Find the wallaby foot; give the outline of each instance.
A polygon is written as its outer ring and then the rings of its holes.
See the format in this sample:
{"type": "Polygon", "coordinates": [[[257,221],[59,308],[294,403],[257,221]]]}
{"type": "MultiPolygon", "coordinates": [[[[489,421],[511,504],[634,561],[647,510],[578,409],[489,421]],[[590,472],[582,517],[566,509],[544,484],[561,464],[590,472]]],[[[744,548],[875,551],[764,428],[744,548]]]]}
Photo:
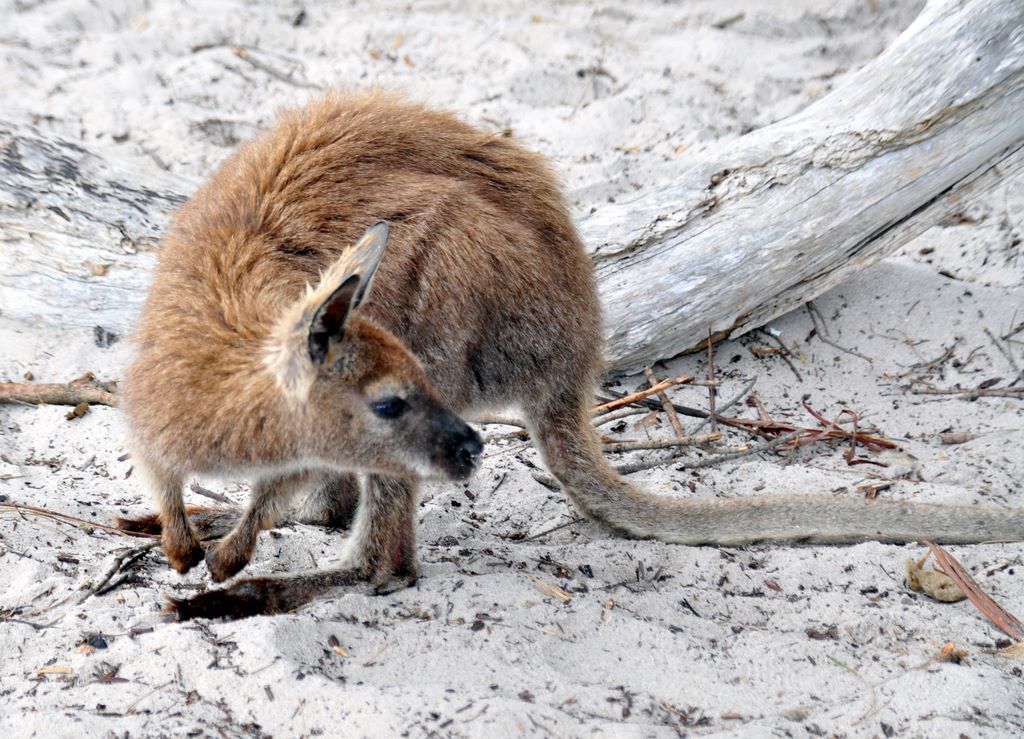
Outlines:
{"type": "Polygon", "coordinates": [[[212,580],[217,583],[226,581],[242,570],[249,562],[255,547],[255,536],[252,548],[248,550],[236,540],[226,544],[226,540],[208,546],[205,551],[204,559],[212,580]]]}
{"type": "Polygon", "coordinates": [[[169,598],[164,612],[173,620],[184,621],[196,618],[211,618],[237,619],[260,615],[269,615],[289,612],[325,594],[334,588],[355,586],[362,581],[361,573],[347,568],[285,577],[263,577],[243,579],[226,588],[207,591],[185,599],[169,598]]]}
{"type": "Polygon", "coordinates": [[[404,575],[397,575],[384,582],[376,584],[373,589],[373,594],[377,596],[385,596],[393,594],[414,586],[418,580],[418,574],[408,574],[404,575]]]}

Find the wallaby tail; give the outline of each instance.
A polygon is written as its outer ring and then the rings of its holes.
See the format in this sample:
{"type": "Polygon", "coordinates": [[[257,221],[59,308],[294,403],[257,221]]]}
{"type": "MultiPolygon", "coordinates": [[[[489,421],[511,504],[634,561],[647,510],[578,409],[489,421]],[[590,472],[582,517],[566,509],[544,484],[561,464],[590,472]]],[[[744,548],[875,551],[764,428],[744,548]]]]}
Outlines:
{"type": "Polygon", "coordinates": [[[584,415],[564,413],[551,415],[533,428],[533,437],[550,470],[583,514],[620,534],[635,538],[652,538],[671,543],[737,545],[768,541],[834,544],[846,544],[867,541],[898,543],[928,540],[940,543],[973,543],[1024,540],[1024,508],[1008,509],[952,506],[849,498],[786,496],[708,502],[684,500],[645,493],[627,482],[610,467],[601,454],[599,437],[584,415]]]}

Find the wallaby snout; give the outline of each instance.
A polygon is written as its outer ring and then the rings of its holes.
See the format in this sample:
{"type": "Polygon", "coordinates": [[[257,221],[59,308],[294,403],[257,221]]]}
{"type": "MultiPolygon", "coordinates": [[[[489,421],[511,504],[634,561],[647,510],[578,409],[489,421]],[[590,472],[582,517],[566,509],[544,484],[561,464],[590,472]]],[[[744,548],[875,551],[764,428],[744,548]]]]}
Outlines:
{"type": "Polygon", "coordinates": [[[440,407],[435,413],[431,423],[431,435],[438,441],[432,461],[435,467],[441,470],[452,480],[460,481],[468,479],[475,471],[480,461],[483,445],[480,435],[453,413],[440,407]]]}

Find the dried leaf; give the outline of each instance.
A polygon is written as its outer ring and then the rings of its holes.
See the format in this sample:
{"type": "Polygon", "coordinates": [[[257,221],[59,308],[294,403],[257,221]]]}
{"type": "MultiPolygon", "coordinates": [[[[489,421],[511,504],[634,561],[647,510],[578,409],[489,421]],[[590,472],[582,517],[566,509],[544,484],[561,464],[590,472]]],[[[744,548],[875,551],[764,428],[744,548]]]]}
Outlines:
{"type": "Polygon", "coordinates": [[[70,666],[62,665],[54,665],[56,666],[51,666],[39,668],[35,671],[37,675],[63,674],[72,674],[73,670],[70,666]]]}
{"type": "Polygon", "coordinates": [[[83,402],[78,404],[70,411],[65,416],[65,418],[70,421],[81,417],[89,413],[90,407],[88,403],[83,402]]]}
{"type": "Polygon", "coordinates": [[[563,602],[567,602],[572,599],[572,595],[559,586],[548,583],[532,573],[527,573],[530,578],[533,582],[536,589],[543,594],[552,597],[559,599],[563,602]]]}
{"type": "Polygon", "coordinates": [[[906,580],[908,587],[917,592],[921,592],[939,602],[959,602],[967,597],[957,584],[945,573],[934,570],[928,570],[922,569],[929,555],[927,554],[919,560],[908,559],[906,563],[906,580]]]}

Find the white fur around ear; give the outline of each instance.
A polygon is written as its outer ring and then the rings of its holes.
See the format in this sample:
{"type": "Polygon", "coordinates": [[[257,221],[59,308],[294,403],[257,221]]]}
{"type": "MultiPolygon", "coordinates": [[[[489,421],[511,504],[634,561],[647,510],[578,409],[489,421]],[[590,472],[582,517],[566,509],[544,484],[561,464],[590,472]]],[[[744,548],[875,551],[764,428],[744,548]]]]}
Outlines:
{"type": "Polygon", "coordinates": [[[323,273],[316,287],[307,286],[305,293],[284,312],[269,338],[265,362],[290,404],[297,407],[305,403],[317,374],[317,366],[328,359],[327,342],[341,338],[348,313],[365,300],[387,247],[389,229],[386,222],[380,221],[369,228],[358,241],[323,273]]]}

